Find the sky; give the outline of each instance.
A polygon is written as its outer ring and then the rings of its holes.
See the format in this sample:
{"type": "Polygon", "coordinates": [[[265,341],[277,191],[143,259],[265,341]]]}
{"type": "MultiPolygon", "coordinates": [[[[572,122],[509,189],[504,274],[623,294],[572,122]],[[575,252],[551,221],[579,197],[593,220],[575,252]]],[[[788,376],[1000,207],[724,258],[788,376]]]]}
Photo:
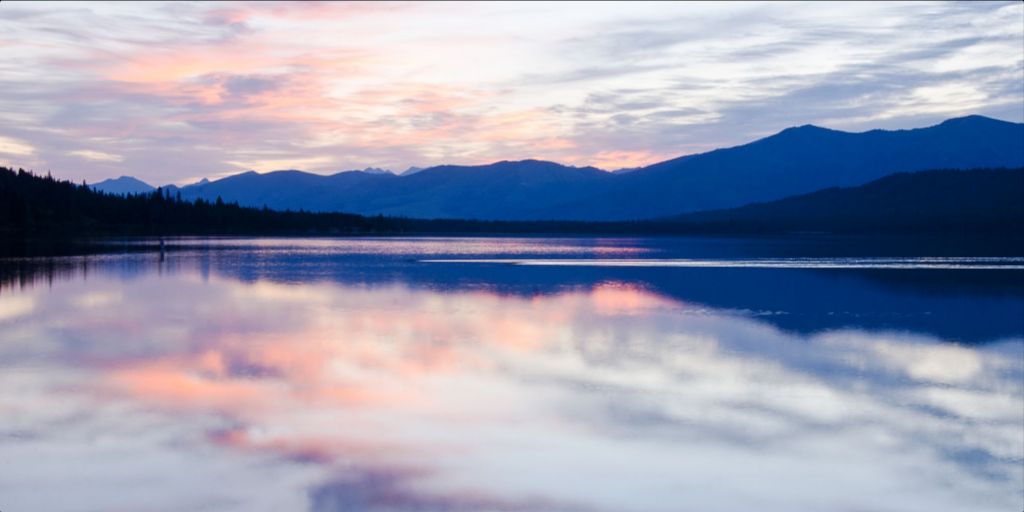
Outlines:
{"type": "Polygon", "coordinates": [[[959,115],[980,114],[1016,122],[1024,121],[1024,3],[1010,2],[699,3],[312,3],[0,2],[0,163],[90,183],[122,175],[132,175],[153,184],[186,183],[253,170],[299,169],[325,174],[374,166],[394,170],[443,164],[475,164],[532,158],[611,170],[645,165],[686,154],[741,144],[795,125],[812,124],[852,131],[925,127],[959,115]]]}

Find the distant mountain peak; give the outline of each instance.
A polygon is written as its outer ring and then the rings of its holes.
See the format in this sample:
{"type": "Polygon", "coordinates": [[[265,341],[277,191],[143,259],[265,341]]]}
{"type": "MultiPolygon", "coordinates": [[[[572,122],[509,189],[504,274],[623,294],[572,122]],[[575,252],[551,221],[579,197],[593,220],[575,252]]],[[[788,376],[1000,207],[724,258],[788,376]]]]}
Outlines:
{"type": "Polygon", "coordinates": [[[363,169],[352,169],[339,171],[329,176],[336,176],[344,174],[355,173],[376,175],[380,175],[393,176],[397,174],[392,171],[387,169],[373,167],[367,167],[363,169]]]}
{"type": "Polygon", "coordinates": [[[125,175],[122,175],[117,178],[113,179],[103,180],[106,182],[115,182],[132,183],[145,184],[145,182],[134,177],[125,175]]]}
{"type": "Polygon", "coordinates": [[[796,134],[819,133],[835,132],[837,131],[812,124],[805,124],[797,126],[785,128],[778,134],[785,134],[789,133],[796,134]]]}
{"type": "Polygon", "coordinates": [[[95,190],[118,195],[130,194],[147,193],[156,189],[154,187],[134,177],[123,175],[117,178],[104,180],[100,182],[88,186],[95,190]]]}
{"type": "Polygon", "coordinates": [[[499,168],[503,167],[532,168],[558,168],[567,169],[590,170],[601,170],[591,166],[580,167],[558,163],[553,161],[532,158],[519,160],[503,160],[490,165],[493,167],[499,168]]]}
{"type": "Polygon", "coordinates": [[[981,115],[975,114],[952,118],[946,120],[940,123],[938,126],[951,126],[984,123],[989,123],[1006,124],[1007,122],[981,115]]]}

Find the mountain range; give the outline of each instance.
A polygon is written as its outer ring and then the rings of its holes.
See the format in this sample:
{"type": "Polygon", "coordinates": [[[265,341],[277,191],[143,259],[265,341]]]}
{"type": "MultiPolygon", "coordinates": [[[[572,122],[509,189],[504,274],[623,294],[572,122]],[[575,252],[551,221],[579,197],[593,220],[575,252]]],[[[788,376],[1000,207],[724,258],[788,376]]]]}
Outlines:
{"type": "MultiPolygon", "coordinates": [[[[639,168],[610,173],[593,167],[575,167],[539,160],[504,161],[477,166],[445,165],[408,171],[400,175],[376,169],[343,172],[327,176],[292,170],[263,173],[250,172],[180,187],[168,187],[186,199],[217,199],[249,206],[312,211],[340,211],[370,215],[498,220],[627,220],[660,218],[692,212],[727,209],[758,202],[766,202],[825,189],[861,185],[892,174],[933,169],[1024,167],[1024,125],[980,116],[954,118],[930,127],[906,130],[875,130],[853,133],[806,125],[787,129],[747,144],[681,157],[639,168]]],[[[153,188],[128,176],[91,185],[96,189],[117,194],[144,192],[153,188]]]]}

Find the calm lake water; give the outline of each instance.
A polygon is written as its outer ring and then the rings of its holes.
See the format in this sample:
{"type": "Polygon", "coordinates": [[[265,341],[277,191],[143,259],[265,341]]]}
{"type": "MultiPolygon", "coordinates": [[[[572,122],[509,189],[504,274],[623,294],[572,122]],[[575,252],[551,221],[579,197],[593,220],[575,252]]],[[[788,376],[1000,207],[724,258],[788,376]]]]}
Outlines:
{"type": "Polygon", "coordinates": [[[423,238],[415,239],[174,239],[160,253],[152,240],[103,244],[93,255],[0,259],[0,511],[129,511],[1021,511],[1024,500],[1024,259],[921,244],[870,243],[860,240],[423,238]]]}

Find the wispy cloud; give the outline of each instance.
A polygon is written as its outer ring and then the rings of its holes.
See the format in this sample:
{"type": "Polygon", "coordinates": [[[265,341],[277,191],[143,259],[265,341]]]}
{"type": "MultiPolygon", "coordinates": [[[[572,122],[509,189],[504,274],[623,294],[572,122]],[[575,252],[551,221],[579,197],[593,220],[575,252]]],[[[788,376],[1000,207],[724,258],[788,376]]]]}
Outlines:
{"type": "Polygon", "coordinates": [[[23,165],[52,169],[60,175],[93,181],[118,174],[135,174],[156,184],[252,168],[303,167],[320,173],[371,166],[396,168],[534,157],[609,168],[636,166],[696,151],[738,144],[794,124],[815,123],[842,129],[914,127],[971,112],[1022,121],[1024,97],[1024,6],[1016,2],[942,3],[594,3],[461,3],[237,3],[43,4],[6,2],[1,7],[0,111],[5,117],[0,149],[23,165]]]}
{"type": "Polygon", "coordinates": [[[20,156],[26,156],[34,154],[34,149],[31,145],[19,140],[7,137],[0,137],[0,154],[20,156]]]}
{"type": "Polygon", "coordinates": [[[124,161],[122,157],[118,155],[92,150],[78,150],[67,153],[70,155],[79,157],[87,160],[105,162],[119,162],[124,161]]]}

